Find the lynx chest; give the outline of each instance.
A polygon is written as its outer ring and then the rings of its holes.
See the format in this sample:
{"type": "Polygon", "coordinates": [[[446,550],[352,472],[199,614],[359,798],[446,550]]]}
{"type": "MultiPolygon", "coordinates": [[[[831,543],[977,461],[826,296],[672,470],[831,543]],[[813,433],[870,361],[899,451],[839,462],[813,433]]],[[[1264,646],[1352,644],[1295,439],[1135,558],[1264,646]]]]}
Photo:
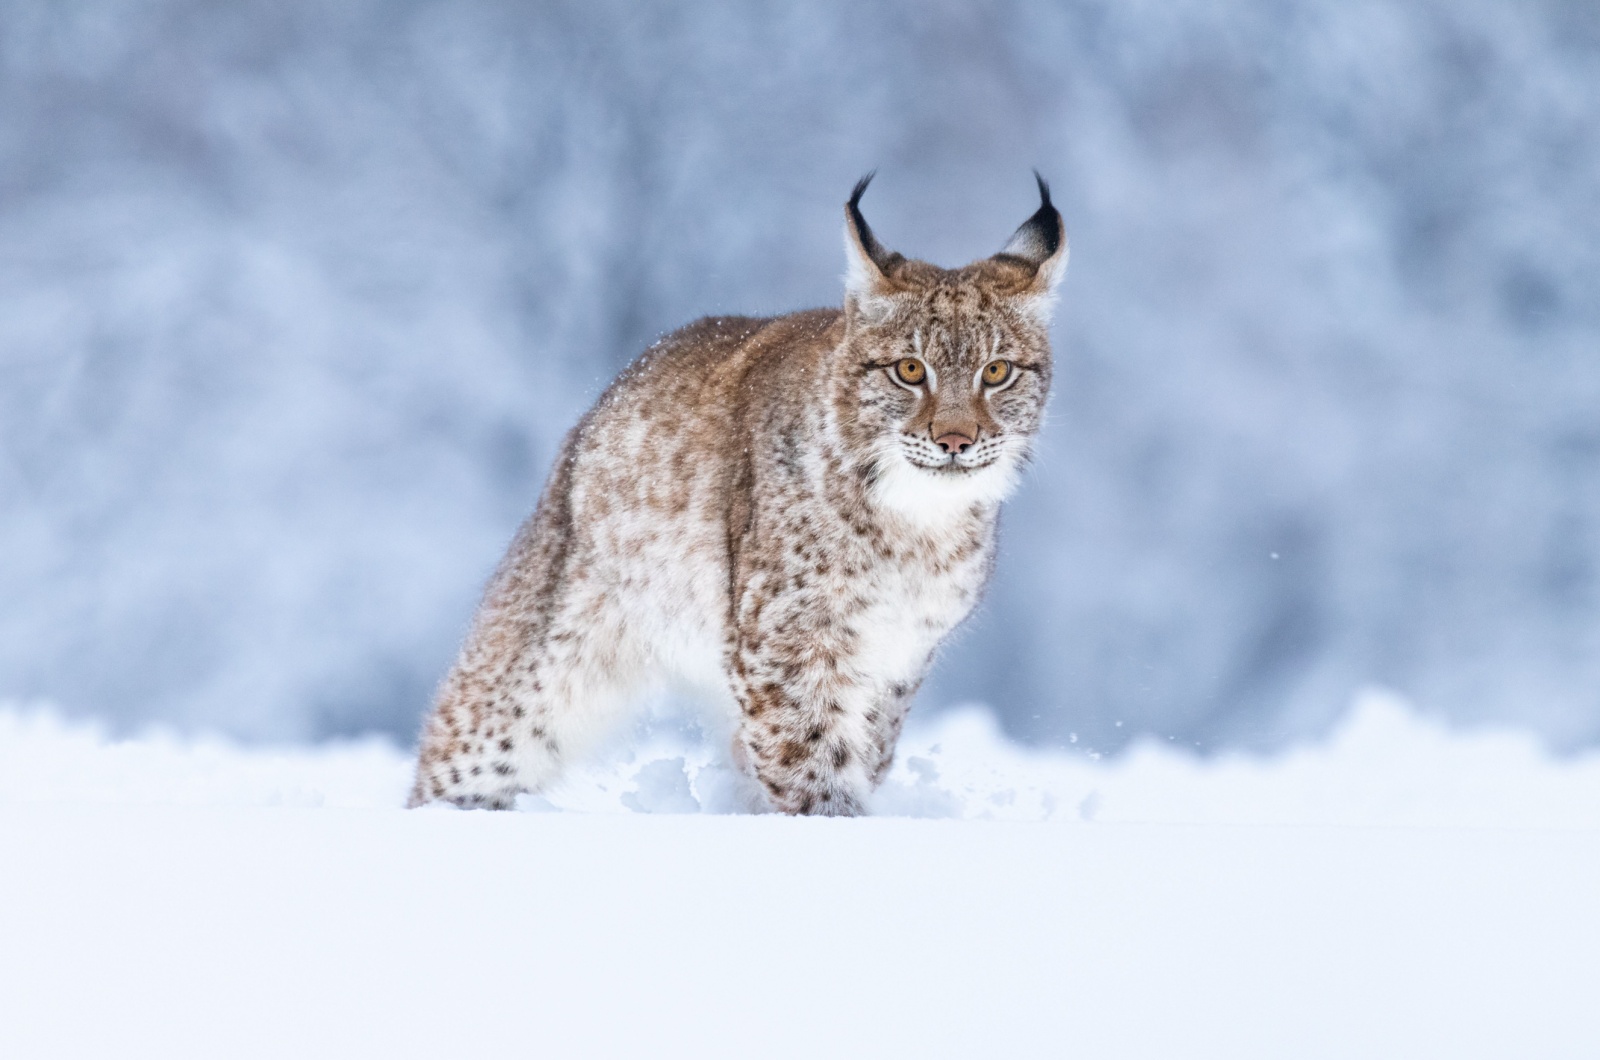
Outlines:
{"type": "Polygon", "coordinates": [[[835,585],[836,613],[851,644],[854,669],[886,683],[915,683],[922,678],[940,641],[971,612],[980,597],[990,569],[991,534],[974,534],[960,549],[894,549],[886,556],[883,550],[873,550],[869,560],[854,567],[855,577],[835,585]]]}

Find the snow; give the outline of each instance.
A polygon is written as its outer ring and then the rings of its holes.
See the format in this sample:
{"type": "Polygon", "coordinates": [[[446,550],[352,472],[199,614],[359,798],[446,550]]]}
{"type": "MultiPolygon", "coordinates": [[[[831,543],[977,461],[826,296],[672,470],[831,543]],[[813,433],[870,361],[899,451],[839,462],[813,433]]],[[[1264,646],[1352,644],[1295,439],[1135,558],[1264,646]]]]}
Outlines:
{"type": "MultiPolygon", "coordinates": [[[[1397,696],[1376,690],[1358,696],[1345,723],[1328,742],[1265,758],[1237,751],[1207,759],[1166,744],[1147,740],[1112,758],[1088,749],[1040,749],[1008,741],[986,709],[972,706],[913,720],[899,746],[895,770],[875,799],[876,814],[903,817],[1106,823],[1600,828],[1600,752],[1552,759],[1530,734],[1512,729],[1456,730],[1426,720],[1397,696]]],[[[277,748],[245,747],[221,738],[186,738],[158,730],[135,740],[113,740],[91,723],[67,723],[46,708],[0,708],[0,805],[45,802],[213,807],[394,808],[403,803],[411,777],[411,754],[382,739],[277,748]]],[[[659,712],[545,797],[524,796],[518,806],[530,812],[565,810],[589,813],[736,813],[742,805],[737,779],[720,748],[703,739],[692,722],[659,712]]]]}
{"type": "Polygon", "coordinates": [[[1013,746],[978,708],[932,716],[912,728],[870,820],[805,820],[732,814],[732,775],[688,725],[659,717],[554,792],[508,814],[399,810],[410,772],[407,754],[380,740],[272,750],[156,733],[119,741],[39,707],[0,708],[0,1057],[635,1056],[1109,1057],[1588,1056],[1599,1055],[1600,754],[1554,760],[1517,732],[1458,732],[1431,724],[1392,696],[1369,693],[1330,742],[1272,758],[1202,757],[1148,742],[1114,758],[1013,746]]]}

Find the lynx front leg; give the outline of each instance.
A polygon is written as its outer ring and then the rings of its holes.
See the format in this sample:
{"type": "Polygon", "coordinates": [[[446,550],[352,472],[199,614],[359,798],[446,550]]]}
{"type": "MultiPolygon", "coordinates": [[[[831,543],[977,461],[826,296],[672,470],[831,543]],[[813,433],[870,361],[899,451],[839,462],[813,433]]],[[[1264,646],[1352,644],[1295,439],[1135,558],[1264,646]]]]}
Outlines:
{"type": "Polygon", "coordinates": [[[893,734],[898,731],[898,718],[889,718],[892,708],[870,689],[841,678],[837,665],[823,658],[799,665],[762,658],[760,652],[741,652],[742,680],[737,681],[742,716],[738,739],[745,760],[776,809],[789,814],[847,816],[866,813],[866,799],[880,778],[883,764],[892,753],[893,734]]]}
{"type": "Polygon", "coordinates": [[[838,716],[780,694],[763,692],[754,694],[743,703],[744,718],[739,737],[747,762],[775,808],[785,813],[848,816],[863,814],[871,785],[864,759],[866,748],[839,731],[838,716]]]}
{"type": "Polygon", "coordinates": [[[873,713],[877,723],[873,727],[876,762],[871,773],[870,782],[874,789],[880,785],[892,766],[896,747],[908,711],[917,686],[909,682],[893,684],[882,699],[880,708],[873,713]]]}

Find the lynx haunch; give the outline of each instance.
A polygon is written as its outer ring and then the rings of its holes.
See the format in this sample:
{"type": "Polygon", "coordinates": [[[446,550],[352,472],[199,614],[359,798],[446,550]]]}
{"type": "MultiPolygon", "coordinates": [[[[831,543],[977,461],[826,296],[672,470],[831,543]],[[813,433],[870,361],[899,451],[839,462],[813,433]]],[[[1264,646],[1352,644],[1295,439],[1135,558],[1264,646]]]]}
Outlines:
{"type": "Polygon", "coordinates": [[[1041,205],[998,254],[950,271],[884,249],[858,207],[871,176],[859,182],[845,209],[846,288],[843,306],[768,318],[706,318],[663,338],[624,371],[567,437],[540,501],[493,576],[466,642],[425,724],[412,801],[508,809],[519,792],[537,792],[625,720],[646,690],[664,684],[689,685],[723,706],[736,761],[752,779],[752,801],[791,814],[859,815],[888,769],[906,711],[942,639],[973,609],[992,570],[998,508],[1026,463],[1051,384],[1048,320],[1068,256],[1063,223],[1040,178],[1041,205]]]}

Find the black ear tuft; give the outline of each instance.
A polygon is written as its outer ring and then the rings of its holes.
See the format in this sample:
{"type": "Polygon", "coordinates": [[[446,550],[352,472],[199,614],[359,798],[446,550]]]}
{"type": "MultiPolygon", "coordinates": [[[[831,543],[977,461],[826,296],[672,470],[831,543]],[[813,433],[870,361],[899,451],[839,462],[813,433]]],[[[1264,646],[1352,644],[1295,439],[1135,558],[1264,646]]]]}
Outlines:
{"type": "Polygon", "coordinates": [[[875,170],[867,173],[856,184],[847,205],[847,211],[851,226],[863,251],[881,271],[889,267],[891,254],[878,243],[859,207],[859,202],[875,175],[875,170]]]}
{"type": "Polygon", "coordinates": [[[1034,171],[1042,203],[1036,212],[1023,223],[1002,250],[1002,254],[1018,258],[1037,266],[1056,254],[1061,247],[1063,226],[1061,216],[1052,203],[1048,184],[1036,168],[1034,171]]]}
{"type": "Polygon", "coordinates": [[[1041,199],[1039,210],[1030,218],[1028,224],[1037,225],[1043,229],[1047,237],[1047,256],[1059,249],[1061,232],[1060,215],[1051,202],[1049,184],[1035,168],[1033,172],[1036,179],[1041,199]]]}
{"type": "Polygon", "coordinates": [[[865,174],[855,185],[849,201],[849,207],[858,217],[860,216],[859,203],[866,190],[875,176],[876,171],[872,170],[865,174]]]}

